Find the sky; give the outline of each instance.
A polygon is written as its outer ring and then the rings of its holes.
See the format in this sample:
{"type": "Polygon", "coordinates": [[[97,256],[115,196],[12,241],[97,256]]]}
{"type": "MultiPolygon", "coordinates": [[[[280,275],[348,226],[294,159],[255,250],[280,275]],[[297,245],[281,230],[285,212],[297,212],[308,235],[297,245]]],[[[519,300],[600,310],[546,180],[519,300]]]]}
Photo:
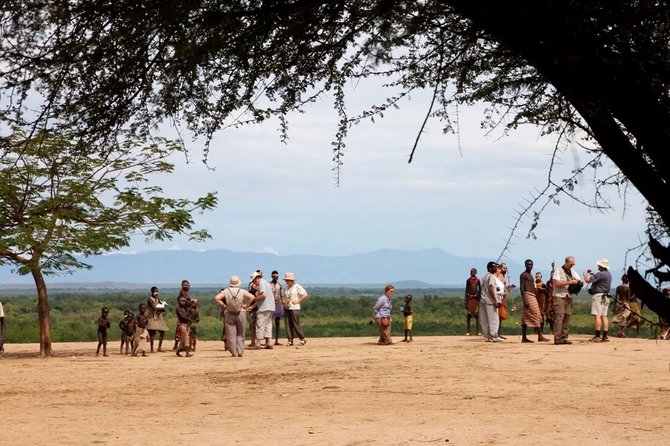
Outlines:
{"type": "MultiPolygon", "coordinates": [[[[427,95],[417,94],[397,110],[389,111],[383,119],[359,124],[350,130],[337,188],[331,146],[336,130],[337,116],[327,98],[306,108],[306,113],[292,116],[289,122],[289,143],[280,142],[277,121],[217,133],[212,141],[207,168],[202,162],[202,142],[185,138],[190,150],[188,163],[180,156],[174,174],[155,178],[168,195],[193,198],[209,191],[218,191],[219,204],[216,210],[194,215],[197,227],[208,229],[213,239],[202,243],[191,242],[179,236],[167,242],[147,244],[142,237],[135,237],[126,252],[172,249],[204,250],[219,249],[248,252],[271,252],[280,255],[305,254],[338,256],[389,248],[407,250],[439,248],[454,255],[498,259],[515,222],[517,212],[536,189],[544,187],[556,137],[541,137],[538,128],[524,127],[502,138],[499,130],[488,136],[480,125],[483,107],[459,108],[459,135],[443,134],[438,120],[430,121],[411,165],[407,160],[429,103],[427,95]]],[[[535,240],[526,238],[531,218],[524,218],[505,258],[521,263],[531,257],[539,269],[547,271],[552,260],[560,265],[567,254],[575,256],[578,270],[594,268],[597,259],[609,258],[613,273],[623,269],[627,250],[644,240],[644,199],[633,189],[624,200],[613,190],[610,199],[614,210],[600,214],[561,196],[559,206],[549,205],[542,215],[535,240]]],[[[358,86],[348,100],[351,114],[381,97],[378,88],[358,86]]],[[[575,146],[562,155],[556,171],[567,172],[588,157],[575,146]]],[[[589,178],[581,178],[576,193],[592,198],[589,178]]],[[[174,136],[174,130],[164,127],[162,136],[174,136]]],[[[602,171],[615,171],[613,165],[605,163],[602,171]]]]}

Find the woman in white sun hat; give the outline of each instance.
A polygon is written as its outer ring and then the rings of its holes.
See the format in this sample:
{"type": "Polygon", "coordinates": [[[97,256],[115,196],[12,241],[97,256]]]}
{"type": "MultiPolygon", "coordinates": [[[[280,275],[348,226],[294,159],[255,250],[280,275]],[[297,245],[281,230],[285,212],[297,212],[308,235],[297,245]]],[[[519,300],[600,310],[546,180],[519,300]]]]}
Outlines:
{"type": "Polygon", "coordinates": [[[300,345],[304,345],[306,342],[304,334],[300,324],[301,302],[308,298],[308,294],[302,286],[296,282],[294,273],[288,271],[285,275],[284,280],[286,283],[286,289],[284,293],[284,303],[287,328],[288,346],[293,345],[293,340],[297,337],[300,341],[300,345]]]}
{"type": "Polygon", "coordinates": [[[224,311],[224,321],[226,344],[227,349],[233,357],[242,357],[244,352],[244,338],[245,334],[246,310],[255,297],[255,296],[240,287],[241,281],[239,277],[234,275],[230,277],[228,287],[220,291],[214,298],[217,303],[224,311]]]}

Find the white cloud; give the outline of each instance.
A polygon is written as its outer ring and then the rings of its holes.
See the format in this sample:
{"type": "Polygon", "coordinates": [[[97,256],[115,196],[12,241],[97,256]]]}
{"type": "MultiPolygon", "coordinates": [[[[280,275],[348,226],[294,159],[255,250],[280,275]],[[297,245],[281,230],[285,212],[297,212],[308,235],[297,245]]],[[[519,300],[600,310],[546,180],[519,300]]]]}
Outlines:
{"type": "MultiPolygon", "coordinates": [[[[226,249],[291,254],[343,255],[383,248],[417,249],[440,248],[458,255],[496,257],[503,247],[517,212],[537,188],[543,188],[555,142],[552,137],[540,137],[538,128],[522,128],[505,138],[484,135],[479,126],[480,109],[460,109],[460,135],[443,135],[439,123],[431,123],[422,139],[412,164],[406,164],[427,104],[416,94],[414,99],[375,124],[363,123],[350,130],[342,168],[340,189],[335,187],[331,146],[338,118],[326,102],[311,106],[304,115],[296,115],[290,122],[288,145],[279,142],[276,122],[219,133],[212,142],[209,162],[216,170],[207,170],[195,150],[188,165],[179,160],[174,174],[160,178],[167,194],[194,197],[216,189],[219,193],[219,209],[194,217],[198,225],[207,228],[214,238],[206,243],[206,249],[226,249]]],[[[525,218],[513,243],[510,257],[520,262],[530,256],[543,265],[570,253],[585,261],[606,256],[615,264],[629,246],[635,245],[643,227],[643,200],[635,193],[629,201],[625,219],[621,220],[622,202],[613,191],[611,199],[616,211],[598,215],[562,196],[560,206],[548,206],[536,231],[539,240],[525,240],[531,218],[525,218]]],[[[165,249],[203,249],[203,244],[193,243],[180,236],[169,242],[146,245],[138,236],[132,244],[132,250],[165,249]]],[[[572,149],[562,154],[555,168],[557,181],[573,169],[576,160],[586,161],[586,155],[572,149]]],[[[371,104],[369,89],[359,88],[356,92],[356,104],[371,104]]],[[[588,173],[581,180],[576,191],[589,199],[588,173]]],[[[604,169],[613,169],[609,162],[604,169]]]]}

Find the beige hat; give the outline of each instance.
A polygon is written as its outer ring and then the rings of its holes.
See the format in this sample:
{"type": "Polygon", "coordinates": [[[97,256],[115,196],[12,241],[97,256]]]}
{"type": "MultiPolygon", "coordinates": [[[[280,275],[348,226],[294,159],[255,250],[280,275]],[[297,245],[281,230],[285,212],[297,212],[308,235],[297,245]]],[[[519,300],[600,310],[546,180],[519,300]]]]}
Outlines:
{"type": "Polygon", "coordinates": [[[263,277],[261,276],[263,275],[256,271],[254,271],[250,276],[250,281],[252,281],[257,277],[263,277]]]}
{"type": "Polygon", "coordinates": [[[604,259],[601,259],[596,262],[597,266],[599,266],[606,269],[609,269],[609,262],[608,260],[603,258],[604,259]]]}
{"type": "Polygon", "coordinates": [[[295,277],[294,273],[290,272],[286,272],[285,275],[284,280],[290,280],[295,281],[295,277]]]}
{"type": "Polygon", "coordinates": [[[240,286],[241,282],[240,278],[238,276],[234,275],[232,277],[231,275],[229,282],[229,286],[233,287],[237,287],[240,286]]]}

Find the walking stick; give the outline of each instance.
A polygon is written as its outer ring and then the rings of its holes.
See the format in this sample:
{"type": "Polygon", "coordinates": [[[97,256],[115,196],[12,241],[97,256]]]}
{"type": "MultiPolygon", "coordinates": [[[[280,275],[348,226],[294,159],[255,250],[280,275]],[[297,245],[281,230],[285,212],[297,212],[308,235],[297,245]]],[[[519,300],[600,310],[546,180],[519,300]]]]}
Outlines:
{"type": "MultiPolygon", "coordinates": [[[[660,324],[656,322],[654,322],[641,315],[640,313],[635,311],[630,308],[630,305],[628,305],[628,310],[629,310],[631,314],[635,315],[641,319],[639,320],[649,323],[653,328],[654,326],[655,334],[655,338],[657,337],[656,333],[658,333],[658,329],[660,328],[660,324]]],[[[612,297],[609,293],[605,293],[605,295],[612,303],[616,303],[617,299],[613,296],[612,297]]]]}

